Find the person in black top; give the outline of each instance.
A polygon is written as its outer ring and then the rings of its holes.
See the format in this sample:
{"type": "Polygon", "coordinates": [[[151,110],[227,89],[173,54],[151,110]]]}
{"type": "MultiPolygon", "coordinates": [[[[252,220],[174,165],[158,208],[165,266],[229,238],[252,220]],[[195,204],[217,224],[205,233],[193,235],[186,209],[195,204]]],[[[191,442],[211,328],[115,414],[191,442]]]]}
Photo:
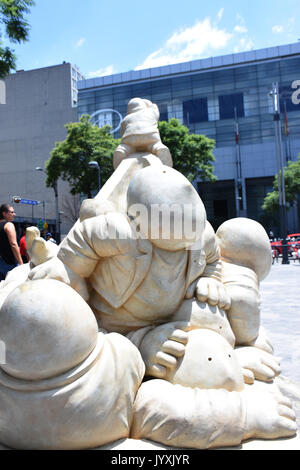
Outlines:
{"type": "Polygon", "coordinates": [[[24,264],[22,259],[17,241],[16,232],[13,222],[15,216],[15,212],[13,207],[7,204],[2,204],[0,208],[0,280],[5,279],[7,273],[19,264],[24,264]]]}

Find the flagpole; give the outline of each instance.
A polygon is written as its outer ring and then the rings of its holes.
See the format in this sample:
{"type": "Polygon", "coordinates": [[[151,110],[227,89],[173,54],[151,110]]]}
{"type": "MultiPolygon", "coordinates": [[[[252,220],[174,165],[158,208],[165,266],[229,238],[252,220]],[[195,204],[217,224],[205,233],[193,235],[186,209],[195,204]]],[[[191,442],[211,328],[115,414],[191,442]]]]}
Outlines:
{"type": "Polygon", "coordinates": [[[290,137],[290,133],[288,125],[288,120],[286,106],[286,100],[284,100],[284,123],[285,137],[286,137],[285,141],[286,159],[286,164],[290,159],[291,161],[291,154],[290,137]]]}
{"type": "Polygon", "coordinates": [[[246,193],[245,188],[243,183],[242,174],[241,155],[239,137],[239,127],[237,115],[237,109],[235,106],[234,110],[235,122],[235,131],[236,153],[236,170],[235,187],[236,209],[236,213],[238,218],[243,214],[244,216],[246,209],[246,193]]]}
{"type": "Polygon", "coordinates": [[[280,233],[282,240],[282,264],[289,264],[288,254],[288,250],[286,237],[287,233],[287,223],[286,204],[285,191],[284,170],[282,154],[282,141],[281,132],[280,113],[279,92],[279,88],[278,83],[273,83],[272,90],[274,117],[275,137],[276,151],[278,171],[278,189],[279,197],[280,219],[280,233]]]}

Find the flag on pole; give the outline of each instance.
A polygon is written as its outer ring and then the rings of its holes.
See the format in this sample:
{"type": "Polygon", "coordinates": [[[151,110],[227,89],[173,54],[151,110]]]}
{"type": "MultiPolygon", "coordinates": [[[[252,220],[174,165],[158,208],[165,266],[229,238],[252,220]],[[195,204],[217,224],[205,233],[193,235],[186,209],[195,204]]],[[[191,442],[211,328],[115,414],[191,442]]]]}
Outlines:
{"type": "Polygon", "coordinates": [[[288,119],[286,109],[286,102],[284,102],[284,111],[283,115],[284,119],[284,123],[285,135],[288,136],[290,132],[289,130],[288,123],[288,119]]]}
{"type": "Polygon", "coordinates": [[[238,146],[239,143],[239,127],[237,117],[237,110],[235,106],[234,110],[235,122],[235,141],[238,146]]]}
{"type": "Polygon", "coordinates": [[[235,123],[235,141],[237,145],[239,142],[239,128],[237,120],[235,123]]]}

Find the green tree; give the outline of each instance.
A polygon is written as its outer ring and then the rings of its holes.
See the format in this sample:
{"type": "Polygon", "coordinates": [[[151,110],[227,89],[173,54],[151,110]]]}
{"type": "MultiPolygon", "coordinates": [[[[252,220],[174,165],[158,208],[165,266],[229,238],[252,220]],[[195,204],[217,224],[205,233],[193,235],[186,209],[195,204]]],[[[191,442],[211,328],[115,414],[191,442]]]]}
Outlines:
{"type": "Polygon", "coordinates": [[[92,190],[97,188],[97,170],[88,167],[89,161],[97,161],[101,170],[101,183],[104,184],[113,171],[113,166],[112,162],[114,149],[119,143],[119,139],[114,139],[109,130],[109,126],[99,128],[91,123],[88,115],[83,115],[78,122],[73,122],[66,124],[67,132],[66,140],[57,143],[51,153],[50,159],[46,163],[46,170],[47,174],[46,185],[54,188],[57,180],[61,177],[64,180],[69,182],[72,194],[86,194],[90,199],[92,190]]]}
{"type": "MultiPolygon", "coordinates": [[[[300,194],[300,153],[296,162],[289,161],[287,165],[284,169],[285,195],[288,207],[292,207],[296,201],[300,194]]],[[[268,193],[265,198],[262,208],[267,212],[272,213],[278,212],[279,208],[278,178],[278,175],[275,175],[273,186],[273,191],[268,193]]]]}
{"type": "Polygon", "coordinates": [[[215,141],[202,135],[194,134],[190,134],[188,128],[180,123],[177,119],[173,118],[168,122],[161,120],[158,124],[160,134],[162,142],[169,148],[173,159],[173,167],[187,177],[192,182],[198,175],[204,181],[216,181],[216,177],[213,173],[214,169],[212,164],[215,160],[213,152],[215,141]]]}
{"type": "Polygon", "coordinates": [[[28,40],[29,32],[29,25],[24,16],[30,11],[30,7],[34,5],[34,0],[0,0],[0,26],[2,23],[2,27],[0,30],[0,79],[5,77],[12,70],[16,70],[16,57],[13,50],[8,46],[4,44],[3,38],[4,36],[8,39],[10,43],[20,43],[28,40]]]}

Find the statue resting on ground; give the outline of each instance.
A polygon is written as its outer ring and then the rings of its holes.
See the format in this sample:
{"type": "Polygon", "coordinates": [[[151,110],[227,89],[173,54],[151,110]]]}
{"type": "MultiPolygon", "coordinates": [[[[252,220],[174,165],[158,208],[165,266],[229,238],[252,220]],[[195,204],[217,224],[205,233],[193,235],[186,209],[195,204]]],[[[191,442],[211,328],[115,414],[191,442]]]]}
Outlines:
{"type": "Polygon", "coordinates": [[[8,384],[5,374],[0,375],[0,411],[6,418],[6,427],[0,430],[0,442],[17,447],[45,448],[45,437],[38,432],[43,426],[42,410],[51,415],[57,429],[64,429],[50,440],[52,448],[75,448],[94,447],[121,437],[146,438],[177,447],[205,448],[238,444],[248,438],[260,437],[269,439],[293,435],[296,431],[295,416],[288,399],[281,395],[273,381],[280,371],[279,362],[265,333],[260,326],[259,283],[268,273],[271,265],[271,254],[267,235],[259,224],[249,219],[234,219],[223,224],[215,234],[206,217],[205,209],[199,196],[187,179],[171,167],[168,150],[161,144],[158,132],[147,126],[151,112],[158,121],[157,109],[150,101],[137,99],[130,101],[128,113],[124,120],[122,144],[115,152],[115,172],[94,200],[84,201],[79,219],[59,247],[57,254],[49,256],[38,236],[31,243],[32,252],[40,244],[44,249],[21,278],[17,270],[2,288],[3,300],[0,314],[6,321],[2,334],[8,341],[13,330],[18,335],[18,325],[32,321],[42,333],[38,348],[34,346],[34,329],[28,327],[28,335],[32,333],[30,355],[25,347],[29,365],[23,362],[24,351],[9,351],[9,362],[1,368],[12,376],[8,384]],[[21,389],[19,406],[29,410],[27,416],[22,416],[26,439],[18,433],[9,404],[9,397],[21,389]],[[68,289],[68,303],[58,297],[38,310],[33,307],[41,304],[40,292],[50,292],[55,297],[55,284],[68,289]],[[86,317],[95,320],[90,333],[85,331],[78,314],[72,314],[77,301],[86,317]],[[47,390],[44,401],[35,401],[34,394],[28,395],[28,381],[33,380],[37,390],[47,390]],[[102,416],[111,417],[110,427],[116,431],[106,436],[97,420],[105,422],[102,416]],[[60,363],[55,353],[55,343],[70,360],[60,363]],[[48,336],[54,340],[44,343],[49,328],[60,332],[60,342],[54,333],[48,336]],[[72,323],[72,343],[62,339],[72,323]],[[58,320],[55,311],[62,302],[64,306],[58,320]],[[79,417],[75,434],[73,418],[77,413],[79,417]],[[114,379],[105,376],[108,370],[115,371],[114,379]],[[99,399],[93,395],[98,386],[99,399]],[[38,364],[45,374],[40,377],[38,364]],[[145,372],[148,380],[141,384],[145,372]],[[84,365],[91,360],[94,367],[84,365]],[[121,390],[116,397],[114,387],[121,390]],[[53,383],[59,392],[54,394],[53,383]]]}

